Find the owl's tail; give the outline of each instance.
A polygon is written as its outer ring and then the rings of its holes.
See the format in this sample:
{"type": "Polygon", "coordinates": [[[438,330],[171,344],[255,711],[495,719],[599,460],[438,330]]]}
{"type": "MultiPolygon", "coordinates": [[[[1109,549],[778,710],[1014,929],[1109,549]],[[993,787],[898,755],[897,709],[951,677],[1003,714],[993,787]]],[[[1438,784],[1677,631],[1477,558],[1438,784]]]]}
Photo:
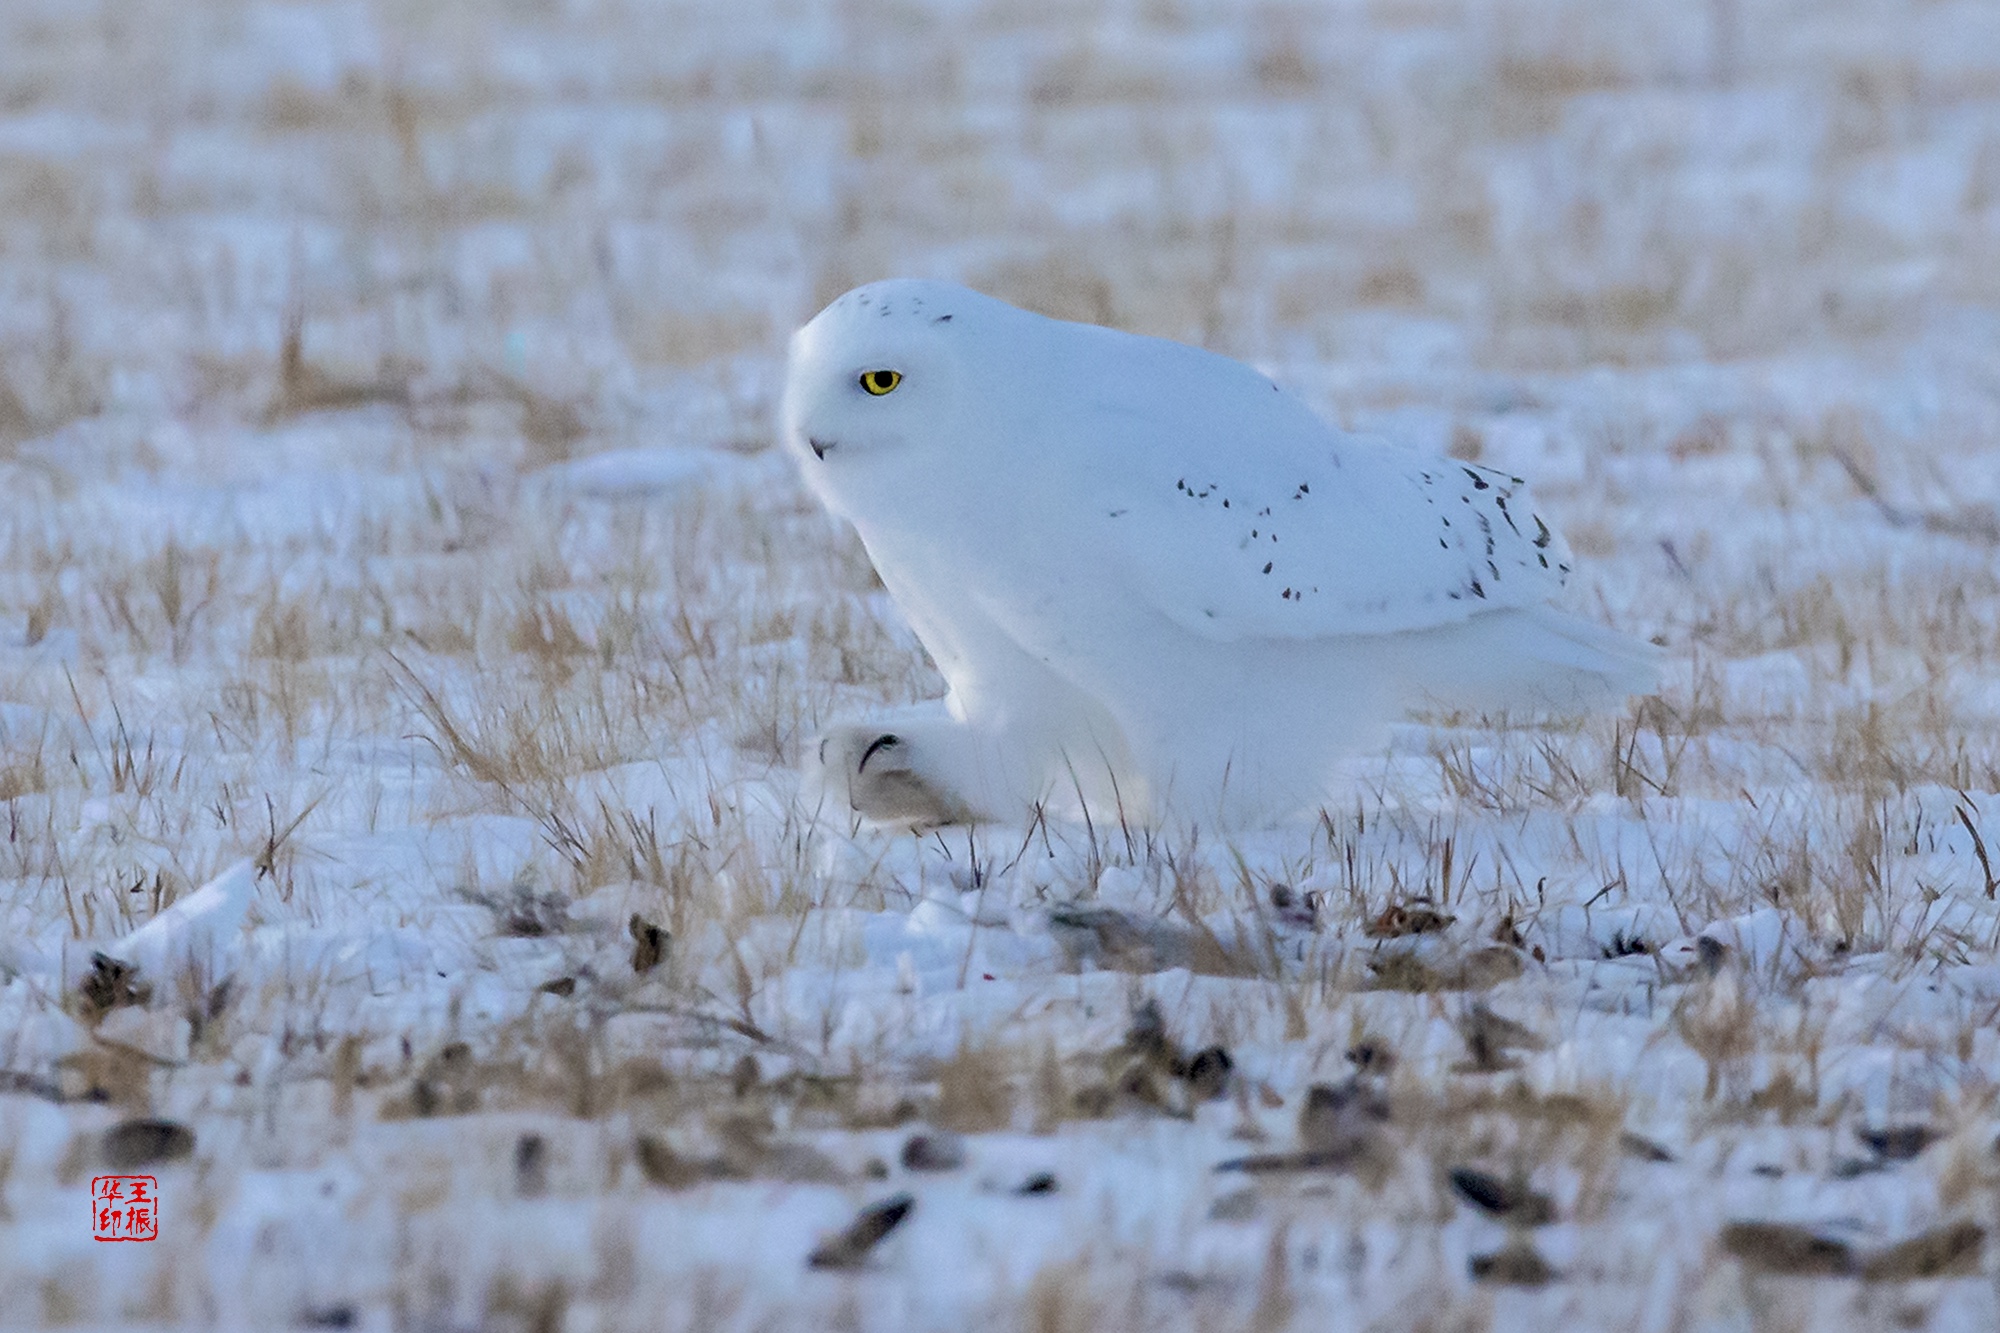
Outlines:
{"type": "Polygon", "coordinates": [[[1438,632],[1435,642],[1412,645],[1421,660],[1409,663],[1410,707],[1489,713],[1571,716],[1620,705],[1628,696],[1649,694],[1658,687],[1664,655],[1656,645],[1547,606],[1498,610],[1438,632]]]}

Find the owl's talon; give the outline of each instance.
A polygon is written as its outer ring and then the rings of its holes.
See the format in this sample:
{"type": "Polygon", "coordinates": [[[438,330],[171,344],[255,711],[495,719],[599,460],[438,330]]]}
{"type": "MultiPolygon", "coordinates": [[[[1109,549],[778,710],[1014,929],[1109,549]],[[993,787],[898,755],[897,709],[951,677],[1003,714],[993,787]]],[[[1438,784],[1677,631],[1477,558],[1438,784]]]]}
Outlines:
{"type": "Polygon", "coordinates": [[[886,733],[874,738],[863,752],[856,766],[857,774],[865,773],[868,763],[878,752],[891,747],[898,747],[902,745],[901,739],[893,733],[886,733]]]}
{"type": "Polygon", "coordinates": [[[845,797],[847,806],[866,821],[919,830],[974,821],[967,804],[934,774],[925,771],[923,747],[913,745],[901,734],[864,726],[836,727],[820,740],[818,751],[824,783],[845,797]]]}

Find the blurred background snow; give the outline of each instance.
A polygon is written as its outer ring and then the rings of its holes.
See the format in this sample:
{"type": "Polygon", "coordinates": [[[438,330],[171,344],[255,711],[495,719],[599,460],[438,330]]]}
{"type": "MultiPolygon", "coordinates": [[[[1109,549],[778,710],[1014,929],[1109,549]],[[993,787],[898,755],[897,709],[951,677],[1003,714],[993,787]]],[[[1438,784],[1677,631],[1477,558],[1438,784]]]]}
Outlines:
{"type": "Polygon", "coordinates": [[[1790,1278],[1726,1219],[1817,1227],[1858,1256],[1994,1212],[1996,917],[1983,852],[2000,853],[2000,19],[1991,0],[1388,0],[1294,3],[851,0],[720,4],[5,0],[0,20],[0,1321],[193,1327],[595,1328],[1292,1326],[1581,1327],[1990,1327],[1993,1263],[1949,1254],[1909,1282],[1790,1278]],[[1257,362],[1335,419],[1526,474],[1585,560],[1579,605],[1666,644],[1676,666],[1660,704],[1578,730],[1414,726],[1323,825],[1222,848],[1127,838],[855,839],[798,811],[793,764],[825,721],[939,689],[853,540],[816,512],[772,447],[786,334],[845,287],[893,273],[952,278],[1047,312],[1182,339],[1257,362]],[[1308,1086],[1346,1079],[1366,1038],[1398,1053],[1382,1172],[1217,1176],[1215,1163],[1307,1134],[1308,1086]],[[90,959],[248,856],[261,863],[235,954],[125,990],[90,959]],[[1474,1158],[1553,1190],[1561,1220],[1532,1241],[1557,1280],[1495,1288],[1505,1228],[1457,1203],[1443,1171],[1474,1158]],[[1236,1090],[1191,1110],[1176,1074],[1151,1101],[1105,1064],[1156,1049],[1127,1034],[1147,997],[1186,1047],[1228,1046],[1236,1090]],[[145,1247],[90,1242],[89,1175],[136,1159],[162,1178],[162,1239],[145,1247]],[[865,1204],[907,1187],[918,1207],[853,1276],[808,1271],[805,1253],[865,1204]],[[915,1120],[973,1135],[970,1165],[931,1173],[904,1165],[915,1120]],[[1858,1138],[1894,1122],[1937,1138],[1906,1163],[1858,1138]],[[1497,1048],[1473,1002],[1508,1010],[1542,1043],[1497,1048]],[[1674,1164],[1619,1146],[1628,1130],[1669,1142],[1674,1164]],[[1060,1190],[1007,1193],[1044,1169],[1060,1190]]]}

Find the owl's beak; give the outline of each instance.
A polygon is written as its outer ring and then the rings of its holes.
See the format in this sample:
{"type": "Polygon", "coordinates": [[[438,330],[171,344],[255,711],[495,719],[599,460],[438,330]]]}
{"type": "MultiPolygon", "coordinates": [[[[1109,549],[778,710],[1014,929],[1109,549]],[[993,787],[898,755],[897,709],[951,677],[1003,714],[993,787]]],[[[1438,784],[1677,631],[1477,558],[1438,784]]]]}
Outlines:
{"type": "Polygon", "coordinates": [[[808,442],[816,458],[823,460],[828,452],[835,448],[835,442],[822,440],[816,437],[809,437],[808,442]]]}

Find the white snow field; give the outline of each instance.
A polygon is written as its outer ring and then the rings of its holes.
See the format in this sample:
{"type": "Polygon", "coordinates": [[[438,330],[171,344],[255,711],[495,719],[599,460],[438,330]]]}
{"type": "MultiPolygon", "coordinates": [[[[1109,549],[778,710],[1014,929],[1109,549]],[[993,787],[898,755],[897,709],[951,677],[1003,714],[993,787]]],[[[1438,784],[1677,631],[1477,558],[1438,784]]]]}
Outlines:
{"type": "Polygon", "coordinates": [[[1370,3],[466,0],[3,0],[0,57],[0,1325],[86,1328],[471,1330],[1994,1329],[2000,1315],[2000,9],[1988,0],[1374,0],[1370,3]],[[953,280],[1045,312],[1183,339],[1250,361],[1333,419],[1523,475],[1579,557],[1569,608],[1665,647],[1659,697],[1567,728],[1437,716],[1398,729],[1314,824],[1226,838],[1097,822],[895,836],[802,804],[800,764],[820,728],[943,690],[855,540],[807,495],[774,438],[786,335],[835,293],[892,273],[953,280]],[[94,1179],[154,1177],[157,1239],[95,1240],[94,1179]]]}

